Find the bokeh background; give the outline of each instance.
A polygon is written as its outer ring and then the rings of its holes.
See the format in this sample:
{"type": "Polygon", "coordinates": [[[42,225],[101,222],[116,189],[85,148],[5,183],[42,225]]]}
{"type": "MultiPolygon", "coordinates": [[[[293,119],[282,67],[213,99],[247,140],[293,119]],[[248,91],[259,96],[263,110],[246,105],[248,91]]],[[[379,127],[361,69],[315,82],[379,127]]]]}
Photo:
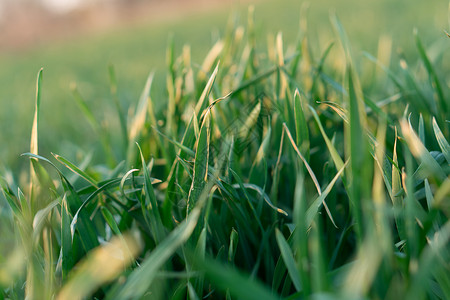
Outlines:
{"type": "MultiPolygon", "coordinates": [[[[286,45],[294,45],[299,31],[299,23],[307,21],[308,34],[316,44],[314,49],[324,49],[331,41],[336,39],[329,19],[330,13],[338,16],[348,34],[356,57],[364,61],[363,50],[376,55],[379,45],[392,48],[392,55],[403,55],[407,59],[414,59],[418,57],[414,43],[413,28],[417,29],[431,56],[438,47],[449,47],[444,31],[449,29],[449,3],[445,0],[317,0],[309,2],[294,0],[257,0],[251,1],[210,0],[0,0],[0,168],[18,169],[28,159],[20,158],[20,154],[28,151],[35,97],[35,83],[38,70],[44,67],[40,132],[40,152],[45,156],[51,152],[62,153],[70,157],[81,151],[87,152],[97,138],[74,101],[70,86],[75,84],[98,118],[109,120],[111,128],[119,128],[110,91],[107,66],[113,65],[117,75],[119,98],[123,107],[128,107],[130,103],[136,103],[150,71],[154,71],[156,76],[152,91],[158,101],[165,99],[165,53],[170,38],[179,54],[185,44],[190,44],[193,62],[201,63],[209,48],[226,32],[228,24],[246,24],[248,6],[254,5],[258,43],[263,47],[267,42],[267,34],[274,36],[282,30],[286,45]]],[[[440,67],[449,70],[448,56],[440,67]]]]}

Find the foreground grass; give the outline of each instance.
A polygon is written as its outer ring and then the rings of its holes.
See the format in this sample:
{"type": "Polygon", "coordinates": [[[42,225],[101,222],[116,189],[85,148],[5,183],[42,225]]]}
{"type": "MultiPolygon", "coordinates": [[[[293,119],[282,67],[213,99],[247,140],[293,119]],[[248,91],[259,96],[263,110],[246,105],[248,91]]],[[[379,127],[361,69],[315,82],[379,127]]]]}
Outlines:
{"type": "Polygon", "coordinates": [[[163,299],[240,298],[249,299],[306,298],[441,299],[450,298],[449,205],[450,181],[449,108],[446,81],[430,61],[418,34],[413,36],[420,61],[416,70],[404,59],[393,62],[401,67],[392,70],[382,65],[391,48],[382,46],[377,58],[367,55],[373,64],[362,68],[356,62],[344,30],[338,19],[331,17],[337,39],[322,51],[313,48],[303,28],[292,51],[287,50],[281,33],[268,39],[266,50],[256,44],[253,15],[250,10],[247,27],[231,25],[223,38],[218,40],[200,65],[193,64],[189,46],[178,53],[170,42],[167,51],[167,98],[151,96],[153,73],[149,76],[139,101],[128,113],[118,101],[115,68],[109,70],[111,89],[120,132],[109,132],[105,120],[97,118],[80,91],[73,86],[73,96],[99,141],[94,153],[69,158],[64,155],[40,156],[38,150],[42,71],[38,73],[35,111],[30,152],[23,155],[31,161],[30,178],[18,183],[7,171],[2,176],[0,277],[1,297],[14,299],[81,299],[87,297],[114,299],[163,299]]]}

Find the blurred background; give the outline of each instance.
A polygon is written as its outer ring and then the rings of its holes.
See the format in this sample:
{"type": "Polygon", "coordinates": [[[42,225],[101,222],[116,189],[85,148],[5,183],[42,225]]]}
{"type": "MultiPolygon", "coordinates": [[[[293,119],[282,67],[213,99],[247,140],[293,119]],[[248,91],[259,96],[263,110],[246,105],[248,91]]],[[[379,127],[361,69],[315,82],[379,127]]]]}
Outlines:
{"type": "MultiPolygon", "coordinates": [[[[190,44],[193,62],[200,64],[210,48],[225,32],[228,24],[246,25],[248,6],[254,5],[258,43],[265,47],[268,34],[273,36],[282,31],[286,45],[295,45],[300,23],[307,21],[307,33],[314,45],[313,49],[319,49],[321,53],[330,42],[336,38],[329,20],[330,13],[336,13],[348,34],[356,57],[363,59],[363,50],[375,55],[380,44],[392,48],[392,55],[404,55],[406,59],[415,60],[418,56],[414,43],[413,28],[417,28],[420,36],[432,57],[434,48],[448,42],[444,33],[449,27],[448,0],[317,0],[309,2],[294,0],[112,0],[0,0],[0,167],[16,168],[28,160],[19,155],[28,151],[35,99],[35,83],[38,70],[44,67],[40,131],[40,152],[46,157],[52,152],[73,156],[78,150],[87,151],[96,138],[78,107],[74,102],[70,86],[75,84],[98,118],[109,120],[115,127],[116,121],[108,77],[108,66],[114,65],[117,75],[119,99],[124,108],[137,101],[149,72],[154,71],[157,75],[151,92],[158,95],[153,101],[164,101],[165,93],[164,85],[166,48],[171,36],[178,56],[184,44],[190,44]]],[[[449,69],[447,63],[440,67],[449,69]]]]}

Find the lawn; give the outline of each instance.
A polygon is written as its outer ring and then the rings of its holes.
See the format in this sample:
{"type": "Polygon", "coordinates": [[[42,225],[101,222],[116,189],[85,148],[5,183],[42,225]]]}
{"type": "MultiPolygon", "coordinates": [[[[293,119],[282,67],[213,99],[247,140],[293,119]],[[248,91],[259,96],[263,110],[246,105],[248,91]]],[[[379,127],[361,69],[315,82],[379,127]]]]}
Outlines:
{"type": "Polygon", "coordinates": [[[449,70],[448,4],[441,1],[382,1],[345,1],[333,8],[333,1],[311,2],[306,21],[296,1],[262,2],[250,10],[240,9],[236,19],[223,12],[187,16],[182,20],[117,29],[105,35],[89,36],[15,54],[3,54],[2,63],[2,82],[2,100],[10,103],[2,113],[5,167],[0,169],[0,229],[0,299],[296,299],[450,299],[450,137],[449,70]],[[27,105],[10,99],[27,98],[27,105]]]}

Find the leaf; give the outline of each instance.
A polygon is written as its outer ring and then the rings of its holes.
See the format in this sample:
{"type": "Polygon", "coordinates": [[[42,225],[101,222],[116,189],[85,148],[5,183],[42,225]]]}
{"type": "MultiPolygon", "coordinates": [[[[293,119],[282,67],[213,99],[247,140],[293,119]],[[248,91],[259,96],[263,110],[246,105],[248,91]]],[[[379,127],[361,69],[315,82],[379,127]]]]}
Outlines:
{"type": "Polygon", "coordinates": [[[194,165],[193,180],[189,192],[187,206],[188,215],[195,205],[203,190],[206,185],[208,172],[209,149],[210,139],[210,121],[211,117],[210,113],[207,113],[200,129],[200,133],[197,142],[194,165]]]}
{"type": "Polygon", "coordinates": [[[120,235],[121,233],[121,232],[111,212],[106,207],[102,206],[101,208],[101,212],[104,218],[113,232],[115,233],[113,234],[120,235]]]}
{"type": "Polygon", "coordinates": [[[41,88],[43,72],[43,68],[41,68],[38,73],[37,77],[36,86],[36,93],[35,110],[33,123],[31,137],[30,149],[30,153],[38,155],[38,135],[39,117],[41,98],[41,88]]]}
{"type": "Polygon", "coordinates": [[[435,175],[441,180],[443,180],[447,177],[445,173],[420,140],[412,128],[412,124],[404,119],[400,123],[402,131],[410,150],[412,154],[422,162],[427,169],[435,175]]]}
{"type": "MultiPolygon", "coordinates": [[[[306,223],[308,227],[311,226],[312,223],[321,205],[324,204],[325,206],[325,199],[342,173],[349,162],[349,160],[347,160],[347,161],[338,172],[322,193],[315,199],[308,209],[306,213],[306,223]]],[[[336,227],[336,225],[330,213],[329,212],[329,216],[335,227],[336,227]]]]}
{"type": "Polygon", "coordinates": [[[331,156],[335,165],[337,170],[339,170],[343,167],[344,163],[331,141],[326,134],[320,120],[318,115],[314,108],[312,106],[308,106],[313,114],[313,116],[317,123],[320,131],[324,139],[331,156]]]}
{"type": "MultiPolygon", "coordinates": [[[[254,190],[258,192],[264,199],[267,204],[273,209],[279,213],[284,214],[282,215],[288,216],[287,212],[286,212],[280,208],[276,207],[270,200],[268,195],[262,190],[262,188],[254,184],[246,184],[244,183],[243,185],[245,188],[254,190]]],[[[238,184],[233,184],[232,187],[234,188],[238,188],[241,186],[238,184]]]]}
{"type": "Polygon", "coordinates": [[[73,172],[81,177],[91,184],[93,186],[97,188],[98,188],[96,181],[89,175],[65,158],[57,154],[53,154],[52,152],[52,154],[56,159],[62,163],[73,172]]]}
{"type": "Polygon", "coordinates": [[[144,127],[149,105],[150,99],[150,92],[154,76],[153,71],[148,77],[143,91],[140,97],[139,102],[136,109],[135,115],[131,121],[129,131],[129,140],[133,142],[137,142],[138,137],[144,127]]]}
{"type": "Polygon", "coordinates": [[[210,93],[215,80],[218,72],[219,64],[221,62],[218,62],[215,68],[206,85],[195,107],[195,113],[197,116],[200,115],[200,111],[201,111],[203,106],[204,106],[205,101],[208,97],[210,93]]]}
{"type": "Polygon", "coordinates": [[[258,102],[258,103],[253,109],[250,113],[242,126],[239,131],[239,138],[243,139],[247,138],[253,127],[256,123],[261,110],[261,102],[258,102]]]}
{"type": "Polygon", "coordinates": [[[421,41],[418,34],[417,30],[415,30],[414,33],[416,44],[423,63],[429,75],[430,82],[431,86],[435,89],[440,107],[440,112],[445,116],[448,111],[447,102],[449,100],[446,100],[438,77],[428,57],[421,41]]]}
{"type": "Polygon", "coordinates": [[[276,238],[279,249],[280,249],[283,260],[287,268],[291,279],[295,287],[298,292],[302,290],[302,286],[300,278],[300,275],[295,262],[294,257],[289,245],[283,235],[278,228],[275,230],[276,236],[276,238]]]}
{"type": "Polygon", "coordinates": [[[232,229],[230,236],[230,243],[228,253],[228,261],[233,264],[239,240],[239,235],[237,231],[233,228],[232,229]]]}
{"type": "Polygon", "coordinates": [[[36,244],[37,243],[43,227],[46,220],[49,215],[53,209],[54,208],[59,204],[59,200],[54,200],[45,207],[37,212],[36,213],[33,219],[33,240],[36,244]]]}
{"type": "Polygon", "coordinates": [[[67,279],[68,275],[73,266],[74,262],[74,256],[72,250],[72,238],[70,228],[71,218],[67,201],[66,193],[61,202],[61,240],[60,257],[57,265],[61,265],[62,273],[62,279],[64,283],[67,279]]]}
{"type": "Polygon", "coordinates": [[[272,300],[279,299],[277,295],[275,295],[262,283],[257,280],[250,277],[237,270],[219,263],[215,260],[206,258],[208,259],[198,260],[198,264],[205,272],[207,277],[214,286],[224,291],[229,291],[231,295],[232,295],[238,299],[259,299],[272,300]]]}
{"type": "Polygon", "coordinates": [[[76,102],[85,116],[88,121],[98,135],[101,131],[101,127],[91,110],[88,106],[85,100],[81,95],[77,88],[75,84],[73,83],[71,87],[73,96],[76,102]]]}
{"type": "Polygon", "coordinates": [[[175,145],[179,148],[187,153],[191,156],[195,156],[195,152],[184,145],[183,144],[176,141],[170,138],[166,135],[164,134],[155,127],[153,126],[151,127],[159,134],[165,138],[170,142],[175,145]]]}
{"type": "Polygon", "coordinates": [[[130,273],[126,282],[120,287],[118,291],[107,295],[107,299],[135,299],[143,297],[157,275],[158,271],[173,254],[179,246],[186,242],[194,230],[200,214],[200,210],[194,208],[185,221],[184,221],[178,226],[163,240],[159,244],[141,264],[141,266],[130,273]]]}
{"type": "Polygon", "coordinates": [[[120,184],[121,180],[122,179],[113,179],[101,186],[92,193],[82,204],[78,209],[75,214],[72,221],[70,227],[71,229],[72,239],[75,233],[75,229],[78,221],[78,218],[84,207],[93,199],[100,193],[109,188],[116,185],[120,184]]]}
{"type": "Polygon", "coordinates": [[[293,148],[297,154],[303,162],[314,183],[319,194],[321,194],[321,189],[317,179],[313,171],[304,157],[300,152],[297,146],[294,141],[290,132],[285,123],[283,123],[284,130],[285,130],[293,148]]]}
{"type": "Polygon", "coordinates": [[[448,163],[450,164],[450,146],[448,142],[445,138],[437,123],[435,118],[433,117],[432,121],[433,127],[434,132],[440,148],[441,148],[442,152],[444,155],[448,163]]]}
{"type": "Polygon", "coordinates": [[[127,150],[129,139],[127,129],[126,116],[120,103],[117,92],[117,81],[115,71],[115,69],[113,65],[109,65],[108,69],[109,73],[110,85],[111,94],[116,108],[117,113],[119,118],[121,131],[124,145],[124,150],[127,150]]]}
{"type": "Polygon", "coordinates": [[[309,134],[308,126],[307,125],[304,111],[307,106],[304,99],[300,94],[299,90],[296,88],[294,95],[294,113],[295,117],[296,135],[296,142],[298,147],[301,152],[305,154],[306,158],[310,157],[309,156],[310,145],[309,134]]]}
{"type": "Polygon", "coordinates": [[[141,246],[138,240],[129,235],[123,235],[125,236],[115,237],[108,243],[95,249],[88,253],[87,257],[76,266],[71,273],[69,280],[61,289],[56,298],[57,300],[84,299],[89,297],[100,287],[105,284],[110,282],[116,278],[130,265],[141,250],[141,246]]]}
{"type": "Polygon", "coordinates": [[[142,207],[145,216],[145,210],[149,210],[151,214],[150,223],[153,228],[152,228],[154,236],[157,242],[161,241],[164,235],[163,228],[163,224],[160,215],[156,197],[152,184],[152,181],[140,146],[136,143],[139,149],[141,160],[144,176],[144,188],[146,201],[144,207],[142,207]]]}

